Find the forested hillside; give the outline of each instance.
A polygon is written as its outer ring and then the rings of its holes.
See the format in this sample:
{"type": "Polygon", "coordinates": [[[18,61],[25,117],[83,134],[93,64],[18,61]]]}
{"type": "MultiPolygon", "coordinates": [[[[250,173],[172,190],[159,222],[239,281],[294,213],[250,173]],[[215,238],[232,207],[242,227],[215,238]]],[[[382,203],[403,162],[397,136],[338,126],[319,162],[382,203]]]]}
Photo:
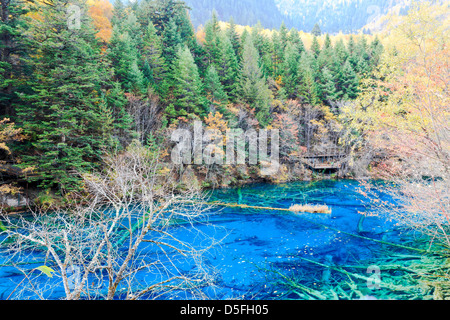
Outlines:
{"type": "MultiPolygon", "coordinates": [[[[379,9],[383,14],[395,1],[372,7],[369,0],[321,1],[277,0],[225,2],[210,12],[178,0],[107,1],[100,0],[0,0],[0,299],[33,299],[198,299],[350,299],[450,299],[450,194],[450,66],[450,13],[448,2],[411,2],[407,15],[391,14],[378,24],[380,32],[335,33],[359,29],[379,9]],[[267,22],[243,21],[266,16],[267,22]],[[275,21],[284,14],[293,20],[275,21]],[[196,29],[193,20],[204,25],[196,29]]],[[[203,314],[175,309],[174,314],[203,314]]],[[[215,1],[200,1],[204,7],[215,1]]]]}
{"type": "Polygon", "coordinates": [[[259,21],[266,28],[278,28],[283,21],[288,28],[294,27],[305,32],[310,32],[317,23],[324,32],[337,33],[341,31],[345,33],[357,32],[376,19],[385,14],[391,9],[396,7],[398,13],[403,14],[407,13],[408,1],[402,0],[379,1],[373,0],[353,0],[341,1],[320,0],[316,1],[294,0],[262,0],[258,1],[248,0],[187,0],[186,2],[192,9],[191,15],[194,26],[204,25],[211,15],[212,10],[217,10],[220,20],[228,21],[232,16],[237,24],[253,26],[259,21]]]}
{"type": "Polygon", "coordinates": [[[191,12],[192,22],[195,28],[206,23],[211,18],[211,14],[213,10],[217,11],[219,19],[223,21],[228,21],[232,16],[237,24],[253,26],[259,22],[266,28],[279,28],[279,27],[283,21],[290,27],[294,26],[294,20],[280,11],[274,0],[261,0],[257,1],[251,0],[187,0],[186,2],[189,7],[192,8],[191,12]]]}
{"type": "MultiPolygon", "coordinates": [[[[53,5],[12,0],[7,8],[13,18],[2,22],[8,29],[2,33],[16,50],[2,52],[2,115],[16,126],[17,134],[2,138],[12,146],[4,150],[5,180],[18,179],[45,190],[50,189],[76,191],[82,188],[79,173],[102,167],[104,154],[125,149],[134,139],[153,150],[160,149],[163,161],[171,161],[167,157],[171,151],[170,133],[173,129],[191,127],[194,120],[203,121],[205,129],[214,128],[224,131],[229,128],[250,129],[275,128],[281,131],[281,159],[287,161],[304,153],[324,152],[331,148],[345,150],[338,142],[343,130],[336,119],[344,102],[357,97],[361,80],[367,78],[378,63],[383,48],[378,38],[365,36],[338,37],[306,35],[282,25],[278,30],[269,31],[257,26],[239,33],[233,23],[221,29],[218,17],[213,15],[201,33],[195,33],[183,2],[146,0],[126,6],[120,1],[116,1],[113,8],[106,0],[77,1],[76,5],[89,15],[82,15],[79,24],[70,25],[66,19],[67,4],[63,1],[53,0],[53,5]]],[[[237,167],[215,166],[213,171],[198,172],[205,186],[229,185],[240,179],[245,181],[253,175],[247,172],[236,173],[237,167]]],[[[297,175],[284,166],[281,173],[272,179],[288,180],[297,175]]],[[[252,178],[261,178],[256,169],[252,178]]]]}

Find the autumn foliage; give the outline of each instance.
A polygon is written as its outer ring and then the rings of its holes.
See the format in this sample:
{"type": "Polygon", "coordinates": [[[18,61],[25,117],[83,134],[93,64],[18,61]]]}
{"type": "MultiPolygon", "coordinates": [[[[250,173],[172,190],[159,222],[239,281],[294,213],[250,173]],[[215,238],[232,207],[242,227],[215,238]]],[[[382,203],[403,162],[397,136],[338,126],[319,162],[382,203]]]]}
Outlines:
{"type": "Polygon", "coordinates": [[[111,20],[113,13],[113,6],[109,1],[105,0],[89,0],[87,2],[89,6],[89,16],[93,19],[93,23],[95,27],[98,31],[97,36],[106,43],[109,42],[112,35],[112,27],[111,20]]]}

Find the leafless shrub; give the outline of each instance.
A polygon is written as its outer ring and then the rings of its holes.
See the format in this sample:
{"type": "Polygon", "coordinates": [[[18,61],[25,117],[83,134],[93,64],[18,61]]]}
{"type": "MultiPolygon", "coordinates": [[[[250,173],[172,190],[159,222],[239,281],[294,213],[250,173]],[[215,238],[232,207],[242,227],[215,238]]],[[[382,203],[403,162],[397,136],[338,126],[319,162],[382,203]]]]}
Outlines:
{"type": "Polygon", "coordinates": [[[11,261],[27,262],[30,254],[45,256],[46,265],[54,270],[53,276],[46,281],[36,281],[35,273],[24,272],[27,281],[22,281],[9,298],[33,297],[48,298],[52,292],[62,290],[64,299],[132,299],[153,298],[175,292],[185,291],[191,296],[202,296],[201,286],[213,285],[212,271],[205,267],[203,260],[204,255],[216,242],[193,226],[196,221],[205,221],[207,208],[202,204],[201,195],[195,191],[176,192],[165,171],[161,171],[155,159],[147,149],[135,143],[123,154],[109,158],[104,172],[84,175],[86,193],[81,204],[79,197],[67,208],[53,212],[32,212],[31,216],[7,217],[5,228],[9,241],[7,249],[11,255],[11,261]],[[189,241],[182,237],[183,226],[188,226],[184,231],[192,233],[189,241]],[[203,239],[201,246],[191,243],[194,238],[203,239]]]}
{"type": "Polygon", "coordinates": [[[158,96],[154,95],[150,95],[147,99],[143,99],[135,95],[129,94],[127,96],[128,100],[127,111],[131,116],[133,118],[134,128],[139,135],[139,140],[143,143],[145,142],[151,132],[155,130],[158,124],[158,114],[161,109],[161,105],[158,96]]]}

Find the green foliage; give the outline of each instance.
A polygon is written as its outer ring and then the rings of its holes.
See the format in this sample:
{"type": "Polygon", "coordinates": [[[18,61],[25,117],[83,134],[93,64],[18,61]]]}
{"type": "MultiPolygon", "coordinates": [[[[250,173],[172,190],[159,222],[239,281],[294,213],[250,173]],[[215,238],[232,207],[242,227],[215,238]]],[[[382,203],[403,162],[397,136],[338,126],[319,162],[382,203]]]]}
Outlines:
{"type": "Polygon", "coordinates": [[[179,48],[173,66],[173,98],[172,102],[166,110],[167,113],[170,118],[174,119],[181,117],[195,118],[196,117],[201,118],[207,115],[208,109],[205,104],[204,98],[202,94],[203,88],[202,82],[198,72],[198,68],[188,47],[184,46],[183,48],[179,48]]]}
{"type": "Polygon", "coordinates": [[[46,275],[47,277],[51,278],[53,277],[53,273],[57,272],[51,268],[47,266],[39,266],[41,267],[37,267],[36,270],[40,271],[46,275]]]}
{"type": "Polygon", "coordinates": [[[314,36],[311,48],[311,50],[315,58],[317,58],[321,52],[320,45],[316,36],[314,36]]]}
{"type": "MultiPolygon", "coordinates": [[[[29,179],[39,181],[42,188],[57,186],[68,191],[80,188],[80,179],[77,173],[89,170],[99,165],[103,154],[112,145],[110,136],[115,131],[110,127],[104,127],[114,123],[112,108],[106,105],[105,95],[110,83],[112,72],[101,53],[101,49],[90,21],[85,17],[81,22],[81,28],[73,30],[68,29],[65,12],[67,3],[55,0],[53,6],[43,4],[38,6],[43,20],[34,20],[26,34],[31,44],[30,54],[26,61],[33,71],[27,82],[32,91],[22,95],[23,103],[17,107],[17,113],[20,118],[24,133],[31,138],[27,141],[29,150],[23,157],[23,166],[36,166],[37,175],[29,179]]],[[[82,7],[83,2],[77,4],[82,7]]]]}
{"type": "Polygon", "coordinates": [[[332,73],[331,72],[326,66],[322,71],[323,79],[324,83],[322,86],[322,92],[324,96],[324,100],[327,101],[334,101],[338,100],[340,95],[337,91],[335,83],[336,83],[332,73]]]}
{"type": "MultiPolygon", "coordinates": [[[[67,29],[67,3],[61,0],[32,4],[39,17],[28,17],[19,0],[12,0],[2,10],[9,13],[8,19],[1,15],[0,32],[3,41],[0,45],[0,101],[3,113],[11,116],[27,137],[26,141],[13,145],[23,167],[36,166],[35,174],[27,178],[41,187],[69,191],[82,189],[80,178],[77,174],[101,167],[103,155],[111,149],[119,149],[127,145],[137,133],[129,129],[141,127],[132,123],[139,120],[139,113],[145,113],[153,123],[145,134],[150,148],[161,142],[157,138],[157,130],[170,124],[191,119],[203,119],[212,111],[219,111],[231,125],[263,127],[288,118],[277,117],[287,110],[288,99],[296,106],[289,111],[298,117],[301,108],[320,109],[324,103],[331,106],[338,101],[357,98],[360,80],[370,76],[379,63],[383,48],[378,37],[369,44],[365,37],[351,37],[346,43],[342,40],[333,43],[327,33],[323,46],[319,45],[320,28],[316,25],[311,48],[306,48],[296,28],[287,29],[288,21],[270,32],[257,23],[240,34],[232,17],[228,27],[222,29],[218,14],[214,11],[202,31],[197,34],[202,43],[198,42],[186,5],[183,1],[165,0],[145,0],[125,5],[119,0],[115,1],[111,22],[113,26],[111,39],[107,45],[96,39],[96,31],[88,15],[82,15],[81,29],[67,29]],[[132,101],[142,102],[137,107],[132,101]],[[133,118],[126,111],[133,112],[133,118]]],[[[75,0],[71,2],[87,12],[86,0],[75,0]]]]}
{"type": "Polygon", "coordinates": [[[239,68],[238,59],[233,46],[232,42],[224,33],[220,33],[218,37],[222,38],[221,39],[219,47],[220,53],[220,57],[216,64],[216,68],[225,91],[229,97],[232,101],[236,101],[237,95],[237,81],[239,72],[239,68]]]}
{"type": "Polygon", "coordinates": [[[175,19],[171,18],[168,23],[167,27],[164,30],[162,38],[163,46],[163,57],[169,64],[172,68],[172,63],[175,61],[178,49],[181,47],[182,40],[180,35],[178,32],[176,23],[175,19]]]}
{"type": "Polygon", "coordinates": [[[286,94],[289,99],[295,99],[297,96],[297,89],[299,77],[298,75],[299,71],[299,62],[300,56],[299,52],[297,48],[293,43],[289,42],[286,47],[284,60],[283,71],[284,71],[282,79],[286,94]]]}
{"type": "Polygon", "coordinates": [[[313,28],[311,32],[314,36],[319,36],[323,33],[322,32],[319,25],[316,23],[313,28]]]}
{"type": "Polygon", "coordinates": [[[239,83],[240,87],[240,93],[241,99],[251,107],[255,109],[256,118],[262,126],[266,126],[269,122],[269,110],[272,97],[260,67],[259,66],[259,55],[254,45],[251,37],[247,37],[246,41],[244,44],[243,55],[241,65],[241,75],[239,83]]]}
{"type": "Polygon", "coordinates": [[[298,90],[298,94],[302,101],[309,104],[314,105],[318,104],[320,102],[319,98],[318,85],[315,80],[315,75],[313,66],[314,62],[314,58],[312,53],[308,53],[304,52],[301,56],[299,64],[299,68],[298,72],[299,80],[297,90],[298,90]]]}
{"type": "Polygon", "coordinates": [[[157,31],[152,22],[149,22],[143,41],[143,46],[141,58],[142,63],[143,61],[143,74],[147,83],[159,93],[163,95],[165,86],[161,83],[165,81],[167,73],[167,67],[166,62],[162,55],[162,42],[160,38],[157,34],[157,31]]]}
{"type": "Polygon", "coordinates": [[[220,81],[219,76],[214,66],[215,65],[210,65],[207,70],[204,82],[204,88],[206,95],[206,97],[210,103],[211,112],[215,113],[216,106],[218,111],[223,114],[225,110],[226,114],[226,106],[228,98],[220,81]]]}

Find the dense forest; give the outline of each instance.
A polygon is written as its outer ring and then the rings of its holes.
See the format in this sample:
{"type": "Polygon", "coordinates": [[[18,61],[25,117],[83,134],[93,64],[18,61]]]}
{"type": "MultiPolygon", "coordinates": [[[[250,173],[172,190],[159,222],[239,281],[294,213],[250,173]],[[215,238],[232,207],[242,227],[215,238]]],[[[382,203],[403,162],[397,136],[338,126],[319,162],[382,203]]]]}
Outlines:
{"type": "Polygon", "coordinates": [[[217,11],[220,19],[228,21],[232,16],[237,24],[253,26],[259,22],[266,28],[278,28],[283,21],[288,28],[294,28],[306,32],[310,32],[316,24],[319,24],[322,30],[331,34],[342,32],[347,33],[356,33],[365,28],[365,26],[394,9],[401,15],[407,14],[409,1],[398,0],[384,1],[363,0],[341,1],[332,1],[324,0],[316,1],[294,0],[265,0],[261,1],[241,0],[185,0],[191,9],[191,15],[194,26],[204,25],[208,21],[213,10],[217,11]]]}
{"type": "Polygon", "coordinates": [[[220,22],[215,10],[204,27],[195,31],[185,2],[169,0],[149,0],[125,4],[118,0],[112,5],[104,0],[75,1],[69,8],[66,2],[56,0],[40,2],[9,0],[2,7],[1,89],[2,137],[2,190],[8,194],[30,189],[64,193],[82,190],[81,173],[101,169],[105,155],[123,150],[136,141],[160,155],[163,170],[173,170],[182,183],[190,181],[201,187],[220,187],[260,180],[278,182],[311,178],[314,174],[298,160],[306,155],[341,154],[348,158],[338,176],[356,175],[361,167],[366,167],[376,158],[387,154],[384,150],[372,151],[361,158],[355,158],[355,152],[361,151],[360,138],[348,122],[348,102],[358,98],[370,79],[377,79],[374,73],[380,67],[383,45],[377,36],[360,34],[331,36],[318,30],[307,34],[282,24],[276,29],[264,29],[259,23],[252,27],[240,27],[231,19],[228,23],[220,22]],[[170,134],[177,128],[192,128],[194,120],[202,121],[205,130],[217,129],[223,132],[229,129],[279,129],[281,170],[276,175],[262,177],[259,166],[220,166],[214,165],[178,166],[171,162],[170,155],[174,145],[170,134]]]}
{"type": "MultiPolygon", "coordinates": [[[[123,149],[135,138],[146,146],[168,148],[170,144],[164,130],[187,126],[195,119],[204,121],[207,127],[223,128],[279,128],[282,132],[282,157],[286,159],[301,152],[323,152],[327,148],[338,147],[339,129],[336,117],[343,101],[357,98],[359,84],[377,64],[383,48],[379,40],[358,36],[332,41],[329,35],[311,37],[307,47],[296,29],[288,30],[284,24],[270,32],[257,25],[239,34],[233,21],[222,29],[215,12],[200,33],[195,33],[184,3],[177,1],[143,1],[126,6],[117,0],[112,9],[106,1],[96,0],[89,4],[83,1],[75,2],[82,12],[78,27],[67,28],[66,3],[61,1],[34,3],[13,0],[4,8],[12,18],[4,20],[3,36],[11,45],[2,48],[2,115],[14,121],[18,133],[9,137],[11,147],[4,150],[4,158],[9,165],[9,173],[43,189],[78,190],[80,180],[76,173],[101,167],[102,157],[106,151],[123,149]],[[100,22],[109,17],[112,25],[106,28],[100,22]]],[[[214,181],[204,185],[230,184],[214,181]]]]}
{"type": "MultiPolygon", "coordinates": [[[[248,272],[249,265],[266,270],[258,291],[266,290],[268,282],[285,283],[292,289],[275,297],[326,299],[365,298],[351,278],[369,283],[365,266],[383,266],[383,289],[407,299],[448,299],[450,294],[448,257],[450,246],[449,193],[450,136],[449,13],[448,3],[412,2],[406,15],[391,15],[378,34],[330,34],[325,20],[317,21],[304,32],[284,22],[268,29],[261,23],[243,26],[213,10],[204,25],[195,30],[187,3],[176,0],[144,0],[131,2],[96,0],[0,0],[0,248],[2,268],[0,298],[47,298],[49,290],[66,299],[172,299],[178,293],[208,289],[216,296],[216,283],[232,288],[238,275],[244,277],[243,297],[250,296],[248,282],[257,274],[248,272]],[[223,277],[205,254],[230,234],[235,237],[219,266],[232,271],[223,277]],[[232,131],[245,133],[229,152],[241,160],[224,164],[232,131]],[[367,220],[379,217],[389,223],[389,228],[379,225],[369,229],[367,220]],[[245,259],[250,251],[261,253],[261,265],[245,259]],[[266,167],[274,155],[278,156],[277,170],[267,174],[266,167]],[[374,244],[373,251],[384,256],[375,260],[365,252],[374,244]],[[214,233],[210,238],[198,223],[207,223],[214,233]],[[233,211],[227,216],[212,211],[218,207],[233,211]],[[313,273],[307,286],[299,284],[308,273],[313,273]],[[323,251],[317,256],[316,246],[320,239],[323,251]],[[182,141],[190,153],[179,153],[182,141]],[[261,181],[247,189],[242,185],[261,181]],[[414,232],[404,239],[406,229],[414,232]],[[253,157],[258,147],[259,162],[253,157]],[[301,241],[290,247],[293,238],[301,241]],[[222,280],[227,277],[232,286],[222,280]]],[[[294,1],[277,1],[278,6],[298,3],[294,1]]],[[[335,6],[355,3],[340,0],[335,6]]]]}

